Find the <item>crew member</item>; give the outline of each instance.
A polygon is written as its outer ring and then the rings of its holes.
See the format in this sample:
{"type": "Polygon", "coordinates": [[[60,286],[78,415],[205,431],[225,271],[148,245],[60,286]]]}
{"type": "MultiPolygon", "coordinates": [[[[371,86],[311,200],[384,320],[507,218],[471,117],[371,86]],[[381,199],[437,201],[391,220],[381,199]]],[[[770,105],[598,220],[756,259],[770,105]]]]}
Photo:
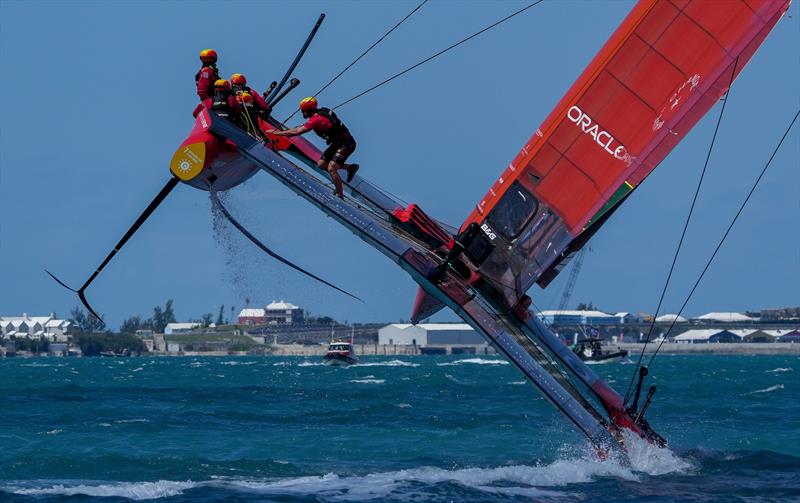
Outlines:
{"type": "Polygon", "coordinates": [[[328,145],[317,164],[319,168],[327,170],[335,186],[335,193],[339,198],[343,198],[342,180],[338,173],[339,169],[347,169],[347,182],[351,181],[359,168],[359,164],[345,164],[346,159],[355,151],[356,142],[347,128],[341,121],[334,112],[327,108],[319,107],[317,100],[313,97],[307,97],[300,101],[300,109],[303,115],[308,121],[301,126],[283,131],[271,129],[270,133],[280,136],[293,136],[300,135],[312,130],[319,136],[325,140],[328,145]]]}
{"type": "Polygon", "coordinates": [[[213,94],[211,108],[217,115],[229,119],[237,119],[243,109],[232,94],[230,82],[223,79],[217,79],[213,85],[213,94]]]}
{"type": "Polygon", "coordinates": [[[238,96],[245,92],[250,94],[253,100],[253,109],[265,119],[269,112],[269,107],[266,101],[261,94],[247,86],[246,76],[240,73],[236,73],[231,76],[230,82],[232,86],[233,92],[238,96]]]}
{"type": "MultiPolygon", "coordinates": [[[[205,49],[200,52],[201,68],[195,76],[197,91],[201,104],[207,108],[211,108],[213,104],[213,99],[214,83],[220,79],[219,72],[216,66],[218,55],[213,49],[205,49]]],[[[196,117],[202,107],[198,105],[193,114],[196,117]]]]}
{"type": "Polygon", "coordinates": [[[258,119],[259,112],[253,97],[249,92],[245,91],[236,94],[234,90],[235,98],[241,108],[241,122],[244,126],[243,129],[245,129],[249,134],[259,136],[258,119]]]}

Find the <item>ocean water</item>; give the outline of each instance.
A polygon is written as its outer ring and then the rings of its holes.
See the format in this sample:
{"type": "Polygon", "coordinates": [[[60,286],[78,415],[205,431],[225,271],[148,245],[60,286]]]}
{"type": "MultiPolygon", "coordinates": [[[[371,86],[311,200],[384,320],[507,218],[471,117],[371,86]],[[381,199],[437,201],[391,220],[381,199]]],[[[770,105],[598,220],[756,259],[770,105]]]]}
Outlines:
{"type": "MultiPolygon", "coordinates": [[[[504,501],[800,501],[800,359],[796,356],[659,356],[651,372],[658,391],[648,416],[653,427],[670,441],[670,450],[657,450],[640,441],[630,440],[632,467],[596,459],[579,436],[514,368],[498,357],[366,357],[363,365],[346,368],[323,367],[316,358],[271,357],[20,359],[0,359],[0,501],[324,501],[504,501]]],[[[624,391],[634,366],[630,362],[594,366],[616,389],[624,391]]]]}

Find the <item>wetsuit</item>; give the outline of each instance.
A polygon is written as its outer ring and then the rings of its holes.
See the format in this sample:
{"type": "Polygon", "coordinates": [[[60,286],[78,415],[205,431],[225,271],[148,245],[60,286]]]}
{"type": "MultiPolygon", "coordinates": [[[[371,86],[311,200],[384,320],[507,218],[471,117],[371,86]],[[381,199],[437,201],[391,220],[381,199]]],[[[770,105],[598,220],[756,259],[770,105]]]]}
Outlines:
{"type": "Polygon", "coordinates": [[[305,127],[311,129],[329,145],[323,153],[321,159],[328,162],[333,161],[339,164],[343,164],[356,148],[356,143],[348,129],[341,121],[334,112],[326,108],[319,108],[313,116],[305,123],[305,127]]]}

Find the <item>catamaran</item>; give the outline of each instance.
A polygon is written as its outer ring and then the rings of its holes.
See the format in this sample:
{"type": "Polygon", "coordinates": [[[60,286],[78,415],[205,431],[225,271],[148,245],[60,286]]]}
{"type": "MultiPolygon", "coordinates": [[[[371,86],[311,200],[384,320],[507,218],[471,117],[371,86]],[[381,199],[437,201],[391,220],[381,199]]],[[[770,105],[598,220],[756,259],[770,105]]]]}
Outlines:
{"type": "MultiPolygon", "coordinates": [[[[210,111],[203,109],[170,163],[171,178],[104,261],[76,293],[93,314],[84,292],[115,254],[179,183],[209,192],[213,205],[257,246],[279,260],[316,279],[323,280],[274,253],[236,221],[225,208],[215,193],[233,188],[259,172],[267,173],[347,228],[407,272],[420,286],[412,311],[412,321],[419,321],[448,306],[511,362],[601,453],[626,455],[621,432],[628,430],[661,447],[666,441],[652,429],[644,416],[656,389],[651,386],[640,409],[639,400],[646,372],[642,371],[630,401],[613,389],[552,333],[530,309],[532,302],[526,292],[535,284],[545,288],[726,91],[788,8],[789,1],[640,0],[553,110],[504,170],[459,227],[450,226],[430,216],[417,204],[407,205],[359,175],[348,184],[344,201],[331,194],[326,173],[316,170],[321,151],[302,137],[277,137],[268,132],[287,127],[272,116],[245,130],[210,111]]],[[[267,100],[274,105],[292,86],[279,93],[319,27],[322,15],[279,85],[273,86],[267,100]]]]}

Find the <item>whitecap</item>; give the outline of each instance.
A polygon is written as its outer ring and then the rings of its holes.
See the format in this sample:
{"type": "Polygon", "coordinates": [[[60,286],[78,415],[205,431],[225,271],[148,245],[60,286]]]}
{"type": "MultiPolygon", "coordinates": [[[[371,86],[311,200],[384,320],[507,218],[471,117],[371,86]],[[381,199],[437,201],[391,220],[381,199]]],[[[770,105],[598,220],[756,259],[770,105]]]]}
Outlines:
{"type": "Polygon", "coordinates": [[[224,365],[233,366],[242,365],[246,366],[249,365],[253,365],[258,362],[252,361],[247,361],[243,362],[237,361],[225,361],[220,364],[224,365]]]}
{"type": "Polygon", "coordinates": [[[139,367],[137,368],[132,370],[132,372],[138,372],[143,370],[143,367],[139,367]]]}
{"type": "Polygon", "coordinates": [[[509,382],[506,384],[513,385],[523,385],[527,383],[527,381],[523,380],[521,381],[515,381],[509,382]]]}
{"type": "Polygon", "coordinates": [[[771,386],[767,388],[756,390],[751,392],[745,393],[741,396],[745,396],[755,394],[766,393],[782,389],[784,389],[784,385],[782,384],[776,384],[778,385],[771,386]]]}
{"type": "Polygon", "coordinates": [[[354,383],[371,384],[381,384],[385,383],[385,379],[356,379],[348,381],[354,383]]]}
{"type": "Polygon", "coordinates": [[[790,372],[794,370],[791,368],[786,368],[782,367],[780,368],[776,368],[765,372],[770,373],[775,373],[790,372]]]}
{"type": "Polygon", "coordinates": [[[160,480],[153,482],[116,482],[92,484],[84,483],[75,485],[59,484],[43,487],[5,486],[2,490],[21,495],[60,495],[69,496],[82,495],[94,497],[112,497],[125,498],[138,501],[163,498],[181,495],[183,491],[198,485],[190,481],[182,482],[160,480]]]}
{"type": "Polygon", "coordinates": [[[363,363],[359,363],[353,366],[362,367],[385,366],[390,367],[394,367],[398,366],[405,367],[418,367],[421,365],[419,364],[395,359],[390,361],[373,362],[363,363]]]}
{"type": "Polygon", "coordinates": [[[143,418],[136,418],[132,419],[126,419],[116,420],[113,422],[117,424],[138,423],[147,423],[151,422],[147,419],[143,418]]]}
{"type": "Polygon", "coordinates": [[[498,359],[468,358],[470,359],[464,359],[453,361],[455,362],[438,363],[437,366],[450,366],[466,364],[491,365],[509,365],[509,361],[498,359]]]}
{"type": "Polygon", "coordinates": [[[324,364],[320,362],[312,362],[304,361],[306,362],[302,362],[297,365],[299,367],[319,366],[321,366],[324,364]]]}

